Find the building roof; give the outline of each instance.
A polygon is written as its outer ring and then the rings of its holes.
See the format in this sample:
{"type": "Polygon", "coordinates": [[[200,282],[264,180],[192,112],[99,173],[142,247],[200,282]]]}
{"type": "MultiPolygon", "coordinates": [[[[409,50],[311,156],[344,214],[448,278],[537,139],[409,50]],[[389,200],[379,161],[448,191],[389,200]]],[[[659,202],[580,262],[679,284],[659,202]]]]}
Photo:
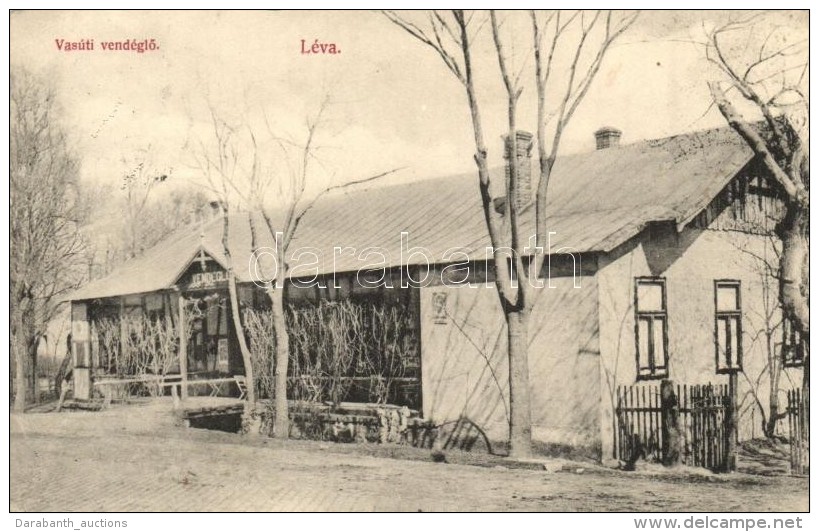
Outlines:
{"type": "MultiPolygon", "coordinates": [[[[720,128],[559,157],[553,170],[548,194],[547,221],[552,251],[609,252],[643,230],[650,221],[673,221],[680,229],[705,207],[752,158],[752,152],[730,128],[720,128]]],[[[368,248],[377,248],[387,259],[386,267],[422,263],[426,260],[419,254],[402,258],[401,232],[408,232],[407,247],[423,247],[434,262],[445,262],[444,251],[460,249],[474,259],[483,259],[490,244],[481,205],[476,172],[389,186],[356,185],[319,199],[301,221],[289,251],[307,247],[324,261],[318,265],[318,273],[356,271],[379,260],[357,258],[347,252],[337,253],[334,248],[354,248],[357,255],[368,248]]],[[[79,300],[155,291],[172,287],[201,249],[224,266],[226,260],[221,243],[223,223],[218,217],[201,228],[183,228],[137,258],[127,262],[106,277],[90,283],[67,298],[79,300]]],[[[239,282],[251,282],[249,212],[231,215],[229,241],[234,268],[239,282]]],[[[274,243],[265,230],[257,230],[258,246],[272,248],[274,243]]],[[[502,186],[505,171],[501,167],[493,171],[494,182],[502,186]]],[[[533,233],[533,215],[524,222],[525,235],[533,233]]],[[[256,228],[265,227],[258,214],[256,228]]],[[[263,267],[262,276],[273,277],[263,267]]]]}

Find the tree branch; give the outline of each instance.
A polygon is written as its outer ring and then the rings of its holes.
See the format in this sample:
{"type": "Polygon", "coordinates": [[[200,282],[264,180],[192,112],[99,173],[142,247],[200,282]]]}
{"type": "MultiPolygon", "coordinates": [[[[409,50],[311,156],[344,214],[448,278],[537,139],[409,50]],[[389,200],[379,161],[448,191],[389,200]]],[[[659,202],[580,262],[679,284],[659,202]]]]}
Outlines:
{"type": "Polygon", "coordinates": [[[809,204],[809,198],[804,185],[800,180],[795,180],[782,169],[770,151],[766,142],[752,126],[743,120],[741,116],[733,105],[727,98],[719,83],[712,81],[708,84],[713,98],[720,112],[729,124],[747,143],[773,177],[782,187],[787,196],[807,208],[809,204]]]}

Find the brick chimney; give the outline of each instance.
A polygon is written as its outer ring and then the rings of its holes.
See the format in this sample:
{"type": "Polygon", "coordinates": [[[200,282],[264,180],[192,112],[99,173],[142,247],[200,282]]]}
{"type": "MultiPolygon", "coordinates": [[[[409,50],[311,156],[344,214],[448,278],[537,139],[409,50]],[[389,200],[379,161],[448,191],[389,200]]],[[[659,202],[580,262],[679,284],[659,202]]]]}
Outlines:
{"type": "Polygon", "coordinates": [[[612,127],[602,127],[594,133],[596,141],[596,149],[599,150],[619,146],[620,140],[622,133],[620,130],[612,127]]]}
{"type": "MultiPolygon", "coordinates": [[[[517,195],[513,199],[518,211],[529,204],[533,198],[531,158],[531,151],[533,144],[533,135],[525,131],[519,130],[515,132],[516,140],[516,155],[518,163],[518,180],[517,195]]],[[[504,138],[504,159],[507,161],[506,166],[506,177],[508,182],[511,172],[511,168],[509,162],[512,156],[512,144],[510,136],[506,135],[504,138]]]]}

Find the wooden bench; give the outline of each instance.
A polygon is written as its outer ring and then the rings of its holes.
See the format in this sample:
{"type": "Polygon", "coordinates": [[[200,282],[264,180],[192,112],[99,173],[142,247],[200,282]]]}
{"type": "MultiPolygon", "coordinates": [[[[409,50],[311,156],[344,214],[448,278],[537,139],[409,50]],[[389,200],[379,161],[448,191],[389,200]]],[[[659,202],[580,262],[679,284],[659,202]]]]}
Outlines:
{"type": "MultiPolygon", "coordinates": [[[[103,379],[94,381],[94,386],[98,387],[104,398],[104,407],[109,406],[114,395],[113,390],[118,386],[135,383],[152,384],[159,387],[169,387],[175,402],[181,395],[182,376],[177,374],[163,376],[149,375],[139,377],[119,379],[103,379]]],[[[186,381],[188,387],[200,385],[205,385],[210,387],[209,397],[215,397],[224,391],[223,386],[230,383],[235,383],[239,391],[239,399],[244,399],[246,395],[245,375],[236,375],[232,377],[224,377],[189,380],[186,381]]]]}
{"type": "Polygon", "coordinates": [[[161,388],[167,386],[171,387],[172,393],[177,391],[175,387],[182,382],[182,376],[178,374],[171,374],[167,375],[147,375],[138,377],[119,379],[103,379],[94,381],[93,386],[98,388],[104,397],[103,407],[109,406],[113,397],[113,391],[118,386],[137,383],[148,384],[152,384],[161,388]]]}

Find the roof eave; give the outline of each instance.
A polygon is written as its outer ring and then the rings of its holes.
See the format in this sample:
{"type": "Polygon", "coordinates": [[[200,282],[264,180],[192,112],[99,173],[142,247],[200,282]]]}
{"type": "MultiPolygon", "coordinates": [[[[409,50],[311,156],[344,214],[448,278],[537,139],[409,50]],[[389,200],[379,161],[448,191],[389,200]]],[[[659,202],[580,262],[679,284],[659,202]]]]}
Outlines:
{"type": "Polygon", "coordinates": [[[676,219],[677,232],[679,233],[698,215],[711,204],[711,203],[729,183],[746,169],[756,158],[752,155],[741,165],[739,170],[722,178],[719,182],[719,186],[714,186],[715,191],[710,191],[706,194],[703,194],[700,199],[693,207],[676,219]]]}

